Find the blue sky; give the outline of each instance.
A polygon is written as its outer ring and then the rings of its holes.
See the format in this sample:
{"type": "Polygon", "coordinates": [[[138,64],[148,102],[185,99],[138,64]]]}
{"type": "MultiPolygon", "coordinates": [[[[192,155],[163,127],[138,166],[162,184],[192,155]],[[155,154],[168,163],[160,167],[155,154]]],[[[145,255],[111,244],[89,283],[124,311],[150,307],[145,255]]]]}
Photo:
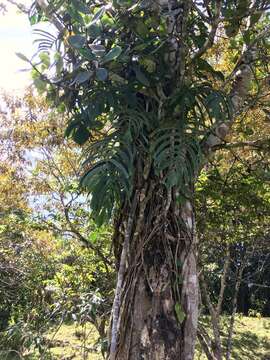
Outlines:
{"type": "MultiPolygon", "coordinates": [[[[30,77],[29,72],[22,72],[19,70],[27,68],[27,64],[18,58],[15,54],[15,52],[20,52],[30,57],[33,55],[34,49],[33,44],[32,46],[33,38],[31,31],[31,27],[28,21],[27,16],[23,14],[19,14],[17,10],[13,7],[8,7],[8,12],[4,15],[0,15],[0,88],[11,92],[15,90],[20,91],[30,83],[30,77]]],[[[25,4],[32,1],[24,1],[25,4]]]]}

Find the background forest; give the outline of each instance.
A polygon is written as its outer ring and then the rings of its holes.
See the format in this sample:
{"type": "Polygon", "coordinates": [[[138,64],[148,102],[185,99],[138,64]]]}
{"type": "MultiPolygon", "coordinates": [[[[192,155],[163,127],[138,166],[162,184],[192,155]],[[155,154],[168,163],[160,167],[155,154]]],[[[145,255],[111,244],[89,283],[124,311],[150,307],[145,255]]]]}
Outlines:
{"type": "MultiPolygon", "coordinates": [[[[110,225],[98,227],[92,217],[86,197],[80,190],[79,183],[81,148],[63,136],[64,115],[49,108],[43,96],[35,94],[29,89],[23,97],[17,98],[2,93],[1,122],[1,183],[1,238],[1,272],[0,285],[1,352],[5,358],[40,358],[77,358],[94,359],[93,354],[105,354],[107,341],[106,334],[113,298],[115,279],[112,248],[110,244],[112,233],[110,225]]],[[[251,148],[239,149],[233,146],[220,150],[225,153],[225,160],[220,160],[218,156],[201,175],[197,188],[198,230],[204,229],[200,241],[201,281],[201,319],[199,337],[208,342],[210,320],[209,315],[217,310],[220,316],[218,328],[225,346],[231,321],[235,321],[240,329],[236,339],[233,359],[246,359],[257,346],[258,360],[269,354],[270,318],[269,239],[269,196],[268,173],[264,171],[268,160],[268,145],[259,146],[252,144],[251,148]],[[259,334],[253,333],[254,327],[259,334]]],[[[249,115],[257,117],[256,125],[246,130],[248,134],[259,132],[263,138],[267,134],[268,118],[262,110],[249,115]]],[[[198,355],[204,351],[198,344],[198,355]]],[[[241,139],[245,143],[245,131],[241,139]]]]}
{"type": "MultiPolygon", "coordinates": [[[[105,211],[100,210],[110,183],[105,181],[102,186],[89,182],[96,191],[94,196],[85,192],[81,180],[83,173],[82,162],[89,153],[89,145],[101,140],[108,125],[104,119],[95,120],[89,129],[81,127],[78,112],[70,119],[67,102],[74,102],[72,90],[79,96],[79,87],[90,81],[90,72],[75,70],[69,78],[59,52],[55,52],[53,60],[47,48],[49,43],[57,42],[55,35],[35,29],[39,44],[38,61],[34,64],[20,52],[18,58],[32,66],[33,85],[20,97],[1,92],[0,112],[0,359],[103,359],[108,354],[108,333],[119,265],[119,249],[114,234],[113,206],[108,205],[105,211]],[[73,87],[63,102],[58,99],[44,75],[49,73],[52,66],[58,74],[63,74],[73,87]],[[91,139],[90,130],[95,132],[91,139]]],[[[198,271],[200,286],[199,322],[195,359],[215,360],[222,351],[225,359],[270,359],[270,231],[269,227],[270,207],[270,141],[269,76],[262,86],[263,95],[256,104],[250,103],[233,124],[231,134],[215,147],[215,152],[199,175],[194,191],[198,239],[198,271]]],[[[218,87],[233,70],[240,46],[250,41],[248,33],[242,32],[231,40],[231,35],[240,30],[228,24],[227,33],[209,49],[208,58],[200,58],[197,63],[199,76],[218,87]]],[[[142,95],[149,84],[146,76],[151,78],[156,70],[155,58],[144,56],[132,74],[142,86],[142,95]]],[[[89,16],[85,8],[76,1],[71,1],[67,23],[73,17],[75,23],[83,23],[89,16]]],[[[68,54],[72,59],[74,49],[90,61],[78,35],[71,34],[69,39],[62,39],[72,47],[68,54]]],[[[98,36],[102,16],[106,27],[110,22],[102,8],[91,20],[92,31],[96,31],[98,36]]],[[[221,109],[212,93],[208,99],[211,117],[220,116],[221,109]]],[[[105,58],[104,65],[119,57],[122,50],[115,45],[105,58]]],[[[269,62],[269,38],[261,49],[264,62],[269,62]]],[[[185,313],[176,302],[175,313],[180,324],[185,320],[185,313]]],[[[108,75],[105,68],[97,68],[98,83],[103,83],[108,75]]],[[[141,20],[136,29],[142,42],[146,42],[144,25],[141,20]]],[[[29,20],[34,24],[40,21],[39,12],[32,12],[29,20]]],[[[123,85],[123,79],[114,73],[111,81],[123,85]]],[[[269,24],[268,12],[261,28],[269,24]]],[[[183,104],[189,108],[191,100],[181,95],[188,102],[183,104]]],[[[174,178],[170,186],[175,186],[178,180],[174,178]]],[[[97,55],[104,49],[96,48],[97,55]]],[[[97,117],[104,117],[101,110],[97,117]]],[[[256,94],[256,85],[251,90],[256,94]]]]}

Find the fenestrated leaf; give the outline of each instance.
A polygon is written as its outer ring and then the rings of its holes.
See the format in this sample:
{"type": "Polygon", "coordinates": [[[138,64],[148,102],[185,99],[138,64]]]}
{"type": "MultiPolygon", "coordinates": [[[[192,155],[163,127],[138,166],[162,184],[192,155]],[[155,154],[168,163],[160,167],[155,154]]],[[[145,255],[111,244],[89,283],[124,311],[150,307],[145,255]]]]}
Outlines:
{"type": "Polygon", "coordinates": [[[219,119],[223,119],[226,114],[225,104],[223,96],[218,92],[216,91],[212,91],[205,99],[205,105],[208,112],[211,118],[218,120],[219,119]]]}
{"type": "Polygon", "coordinates": [[[105,63],[115,59],[121,54],[122,50],[123,49],[119,46],[116,46],[110,50],[104,57],[103,59],[103,63],[105,63]]]}
{"type": "Polygon", "coordinates": [[[33,28],[33,33],[38,35],[44,38],[45,39],[50,40],[48,39],[55,41],[56,39],[55,35],[52,34],[47,31],[43,30],[44,29],[39,29],[35,28],[34,30],[33,28]]]}
{"type": "Polygon", "coordinates": [[[214,76],[219,79],[223,81],[226,79],[221,71],[216,71],[205,59],[199,58],[197,60],[198,69],[204,71],[211,73],[214,76]]]}
{"type": "MultiPolygon", "coordinates": [[[[108,220],[113,208],[117,205],[120,199],[124,196],[129,197],[132,192],[132,186],[133,182],[135,149],[133,139],[120,131],[116,131],[103,139],[91,144],[87,150],[87,159],[83,165],[87,170],[82,180],[82,185],[86,187],[91,194],[91,207],[93,210],[93,216],[102,222],[108,220]]],[[[127,114],[126,121],[129,117],[127,114]]]]}
{"type": "Polygon", "coordinates": [[[84,187],[86,187],[90,190],[92,189],[90,188],[98,182],[96,181],[99,181],[98,177],[95,176],[98,175],[100,171],[104,172],[104,167],[106,164],[106,162],[104,161],[100,161],[100,162],[91,167],[82,177],[80,181],[80,185],[84,187]]]}
{"type": "Polygon", "coordinates": [[[201,158],[201,154],[200,147],[196,140],[190,137],[178,129],[174,128],[166,128],[162,129],[159,129],[154,132],[150,150],[152,155],[154,165],[154,169],[157,175],[164,171],[163,181],[166,186],[170,188],[176,185],[181,186],[186,186],[191,182],[198,168],[201,158]]]}
{"type": "Polygon", "coordinates": [[[125,168],[121,162],[117,161],[117,160],[112,158],[111,160],[110,158],[110,163],[112,163],[121,173],[122,171],[122,173],[127,180],[129,177],[128,171],[125,168]]]}
{"type": "Polygon", "coordinates": [[[69,43],[73,48],[80,49],[84,46],[86,42],[86,38],[84,36],[80,35],[73,35],[69,37],[68,40],[69,43]]]}

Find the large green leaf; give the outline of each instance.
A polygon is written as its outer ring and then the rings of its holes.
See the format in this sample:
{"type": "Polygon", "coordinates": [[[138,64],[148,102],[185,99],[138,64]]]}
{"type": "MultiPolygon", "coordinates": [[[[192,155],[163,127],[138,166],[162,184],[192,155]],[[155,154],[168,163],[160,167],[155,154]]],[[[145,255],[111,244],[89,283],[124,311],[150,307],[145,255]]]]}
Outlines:
{"type": "Polygon", "coordinates": [[[90,134],[87,128],[81,124],[79,126],[75,128],[72,134],[73,140],[80,145],[84,144],[89,138],[90,134]]]}
{"type": "Polygon", "coordinates": [[[104,57],[103,59],[103,63],[105,63],[111,61],[115,59],[121,54],[122,50],[123,49],[119,46],[116,46],[110,50],[104,57]]]}
{"type": "Polygon", "coordinates": [[[73,48],[80,49],[84,46],[86,42],[86,38],[84,36],[80,35],[73,35],[69,37],[68,40],[69,43],[73,48]]]}
{"type": "Polygon", "coordinates": [[[176,128],[167,128],[163,129],[157,129],[153,134],[153,138],[151,144],[151,152],[154,164],[154,169],[157,175],[163,174],[163,183],[169,188],[176,186],[186,186],[191,183],[199,167],[201,159],[201,149],[196,139],[176,128]]]}
{"type": "Polygon", "coordinates": [[[148,79],[141,69],[137,66],[134,66],[134,70],[136,75],[137,80],[142,84],[148,87],[149,85],[150,87],[150,83],[148,79]]]}
{"type": "Polygon", "coordinates": [[[95,55],[98,56],[103,56],[105,54],[106,50],[106,49],[103,45],[99,44],[92,44],[91,43],[90,48],[95,55]]]}
{"type": "Polygon", "coordinates": [[[90,61],[95,60],[97,59],[96,55],[89,49],[84,48],[80,48],[79,51],[80,54],[85,58],[90,61]]]}
{"type": "Polygon", "coordinates": [[[105,81],[108,77],[108,71],[104,68],[98,68],[96,71],[96,75],[98,80],[103,81],[105,81]]]}
{"type": "Polygon", "coordinates": [[[82,1],[76,0],[72,0],[72,2],[75,8],[80,12],[84,14],[90,14],[90,8],[83,3],[82,1]]]}
{"type": "Polygon", "coordinates": [[[94,72],[88,71],[80,71],[76,76],[74,80],[74,82],[79,83],[77,84],[81,84],[87,81],[92,77],[93,73],[94,72]]]}

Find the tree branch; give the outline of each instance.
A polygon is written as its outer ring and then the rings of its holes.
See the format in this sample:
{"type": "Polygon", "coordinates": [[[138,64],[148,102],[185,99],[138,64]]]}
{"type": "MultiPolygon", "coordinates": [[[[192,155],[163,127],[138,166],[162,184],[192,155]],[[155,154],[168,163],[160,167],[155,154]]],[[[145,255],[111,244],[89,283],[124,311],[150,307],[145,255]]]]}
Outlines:
{"type": "Polygon", "coordinates": [[[223,271],[220,283],[220,290],[218,298],[218,303],[216,308],[216,312],[217,318],[219,318],[221,313],[223,300],[226,282],[227,274],[229,269],[230,261],[230,252],[229,245],[227,245],[226,254],[225,260],[223,268],[223,271]]]}
{"type": "Polygon", "coordinates": [[[209,24],[211,24],[210,18],[206,16],[200,8],[200,7],[195,4],[195,2],[192,2],[192,6],[194,9],[200,16],[203,20],[209,24]]]}
{"type": "Polygon", "coordinates": [[[228,149],[241,148],[248,147],[259,150],[270,150],[270,138],[268,139],[264,139],[253,141],[246,141],[231,143],[225,143],[217,145],[213,147],[213,151],[221,149],[228,149]]]}
{"type": "Polygon", "coordinates": [[[59,32],[63,32],[65,28],[64,27],[54,14],[49,11],[49,6],[46,0],[36,0],[36,2],[43,11],[47,17],[58,30],[59,32]]]}
{"type": "MultiPolygon", "coordinates": [[[[234,77],[235,77],[229,97],[230,97],[232,105],[232,113],[230,121],[224,122],[224,121],[214,124],[213,128],[208,136],[203,142],[203,147],[206,154],[210,153],[215,146],[220,145],[227,135],[236,117],[241,111],[244,102],[249,92],[250,85],[252,80],[254,76],[252,68],[252,64],[256,58],[258,49],[256,47],[257,43],[264,38],[270,33],[270,24],[265,29],[260,32],[252,42],[248,46],[244,45],[242,53],[237,63],[236,67],[225,83],[224,86],[234,77]]],[[[246,28],[249,29],[250,27],[250,17],[246,28]]]]}
{"type": "Polygon", "coordinates": [[[28,14],[29,10],[25,5],[14,0],[5,0],[9,3],[15,6],[22,12],[26,14],[28,14]]]}
{"type": "Polygon", "coordinates": [[[219,25],[221,9],[222,2],[221,0],[217,0],[215,3],[215,10],[214,17],[211,23],[211,30],[207,39],[204,43],[200,49],[191,56],[191,60],[193,61],[204,54],[209,48],[213,45],[218,26],[219,25]]]}
{"type": "Polygon", "coordinates": [[[208,335],[201,326],[198,327],[197,336],[198,338],[202,348],[208,360],[216,360],[214,356],[211,352],[211,340],[210,340],[208,335]]]}
{"type": "Polygon", "coordinates": [[[87,238],[86,238],[76,229],[74,225],[70,219],[68,209],[67,207],[62,200],[62,198],[61,196],[61,200],[64,210],[65,217],[68,224],[72,233],[89,249],[89,248],[95,252],[100,258],[103,262],[107,273],[109,273],[108,265],[111,265],[107,258],[103,255],[102,251],[101,251],[96,247],[91,244],[91,242],[89,242],[87,238]]]}

